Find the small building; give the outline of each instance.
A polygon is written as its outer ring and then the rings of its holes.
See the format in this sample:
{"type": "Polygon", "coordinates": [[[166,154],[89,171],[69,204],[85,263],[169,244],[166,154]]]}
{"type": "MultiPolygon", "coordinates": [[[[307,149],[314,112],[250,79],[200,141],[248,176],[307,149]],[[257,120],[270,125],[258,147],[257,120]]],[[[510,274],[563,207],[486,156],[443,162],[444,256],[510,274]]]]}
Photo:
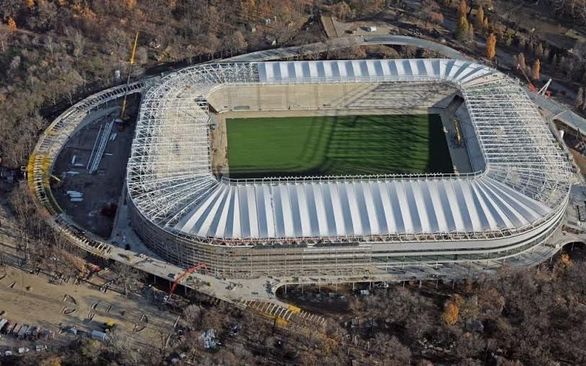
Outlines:
{"type": "Polygon", "coordinates": [[[377,31],[377,27],[375,26],[365,26],[363,29],[367,32],[375,32],[377,31]]]}
{"type": "Polygon", "coordinates": [[[108,335],[105,333],[100,331],[94,330],[92,330],[90,334],[91,339],[95,339],[103,342],[107,342],[108,340],[108,335]]]}

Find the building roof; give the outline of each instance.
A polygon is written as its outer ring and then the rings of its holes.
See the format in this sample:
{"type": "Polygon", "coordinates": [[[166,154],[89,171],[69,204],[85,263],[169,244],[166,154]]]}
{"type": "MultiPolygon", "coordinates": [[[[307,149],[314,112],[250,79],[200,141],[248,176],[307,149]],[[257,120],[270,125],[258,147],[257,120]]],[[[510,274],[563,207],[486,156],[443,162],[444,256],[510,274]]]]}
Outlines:
{"type": "Polygon", "coordinates": [[[552,215],[567,198],[569,169],[565,155],[551,134],[535,106],[517,83],[495,70],[476,63],[443,59],[312,61],[216,64],[195,66],[167,76],[144,96],[127,174],[129,193],[136,207],[146,219],[171,232],[220,243],[249,244],[259,242],[312,240],[327,241],[369,240],[382,237],[420,236],[432,239],[455,235],[480,236],[516,232],[552,215]],[[337,178],[282,178],[234,181],[216,178],[211,171],[208,135],[208,120],[206,98],[216,86],[228,83],[257,83],[388,82],[446,82],[455,85],[463,95],[485,162],[486,170],[469,175],[389,176],[368,176],[337,178]]]}

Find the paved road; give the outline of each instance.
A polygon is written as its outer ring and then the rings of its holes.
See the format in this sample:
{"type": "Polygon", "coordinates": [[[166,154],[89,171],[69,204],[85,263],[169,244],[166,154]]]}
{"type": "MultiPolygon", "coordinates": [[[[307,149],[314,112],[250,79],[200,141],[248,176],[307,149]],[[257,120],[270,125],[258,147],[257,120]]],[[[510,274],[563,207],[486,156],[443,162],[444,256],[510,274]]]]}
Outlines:
{"type": "Polygon", "coordinates": [[[346,48],[354,46],[367,45],[390,45],[411,46],[435,51],[448,58],[467,60],[471,60],[469,57],[454,49],[445,45],[431,41],[408,36],[394,35],[376,35],[372,36],[353,36],[337,38],[326,41],[306,45],[266,50],[254,52],[225,59],[220,61],[265,61],[285,59],[298,57],[302,55],[309,55],[326,51],[346,48]]]}
{"type": "Polygon", "coordinates": [[[423,39],[408,36],[394,35],[379,35],[375,36],[363,36],[363,45],[390,45],[411,46],[434,51],[448,58],[472,61],[473,59],[458,51],[448,46],[435,42],[423,39]]]}

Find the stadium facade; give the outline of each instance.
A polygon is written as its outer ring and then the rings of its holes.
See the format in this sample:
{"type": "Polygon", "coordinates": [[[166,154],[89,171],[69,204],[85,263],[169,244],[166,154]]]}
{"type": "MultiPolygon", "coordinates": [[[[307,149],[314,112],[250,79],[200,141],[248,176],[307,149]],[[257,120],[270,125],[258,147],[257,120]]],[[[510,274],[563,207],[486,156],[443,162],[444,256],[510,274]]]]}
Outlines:
{"type": "Polygon", "coordinates": [[[236,278],[264,275],[291,276],[325,273],[362,273],[366,270],[381,271],[402,265],[475,261],[516,256],[546,242],[561,224],[568,201],[570,168],[565,152],[553,136],[541,115],[519,84],[498,71],[477,63],[446,59],[410,59],[406,60],[376,60],[225,63],[198,65],[168,75],[147,91],[143,98],[127,171],[127,184],[133,228],[147,245],[166,260],[184,266],[203,262],[218,275],[236,278]],[[211,136],[218,115],[226,112],[317,111],[321,113],[391,109],[406,113],[416,108],[432,108],[448,111],[459,118],[465,149],[470,161],[470,171],[451,174],[267,178],[261,179],[235,180],[213,174],[211,136]]]}

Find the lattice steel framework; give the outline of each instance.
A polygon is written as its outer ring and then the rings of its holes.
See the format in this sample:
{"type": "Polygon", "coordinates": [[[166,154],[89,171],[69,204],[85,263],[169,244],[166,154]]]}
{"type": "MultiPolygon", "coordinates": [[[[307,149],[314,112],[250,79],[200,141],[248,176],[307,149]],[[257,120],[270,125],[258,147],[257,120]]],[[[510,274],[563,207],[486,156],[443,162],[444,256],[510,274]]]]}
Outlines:
{"type": "Polygon", "coordinates": [[[563,151],[553,137],[540,114],[518,83],[498,72],[483,65],[455,60],[426,59],[422,60],[383,60],[207,64],[184,69],[166,77],[144,95],[127,173],[128,192],[136,210],[148,223],[183,240],[221,245],[240,246],[275,244],[371,243],[413,241],[443,242],[485,240],[523,234],[544,224],[558,220],[567,203],[569,188],[569,164],[563,151]],[[322,83],[450,83],[463,97],[485,161],[485,170],[467,175],[393,175],[334,177],[299,177],[237,181],[215,178],[211,172],[208,96],[216,89],[226,85],[322,83]]]}

